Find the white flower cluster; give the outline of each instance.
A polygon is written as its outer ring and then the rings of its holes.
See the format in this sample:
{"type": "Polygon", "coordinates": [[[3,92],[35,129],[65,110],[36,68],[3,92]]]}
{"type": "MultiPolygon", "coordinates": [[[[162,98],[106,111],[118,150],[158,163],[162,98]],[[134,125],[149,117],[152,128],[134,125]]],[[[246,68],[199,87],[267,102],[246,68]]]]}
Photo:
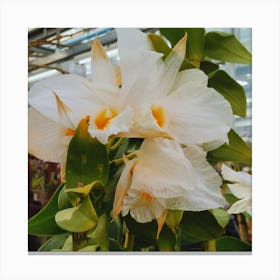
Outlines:
{"type": "Polygon", "coordinates": [[[95,39],[92,46],[92,76],[90,80],[76,75],[63,75],[39,82],[30,89],[29,98],[29,153],[47,161],[65,163],[68,145],[80,120],[89,115],[89,134],[105,145],[111,137],[128,137],[145,138],[135,158],[130,160],[124,157],[125,165],[117,186],[113,208],[113,216],[130,214],[137,222],[144,223],[156,219],[160,229],[164,222],[168,209],[198,211],[221,207],[226,203],[220,191],[222,181],[219,175],[206,160],[206,152],[202,147],[208,145],[214,148],[228,141],[227,135],[233,124],[233,113],[230,105],[224,97],[213,89],[207,87],[208,78],[200,69],[179,70],[185,57],[187,34],[181,39],[164,60],[162,54],[154,51],[148,36],[137,29],[117,29],[120,63],[119,67],[113,66],[99,41],[95,39]]]}

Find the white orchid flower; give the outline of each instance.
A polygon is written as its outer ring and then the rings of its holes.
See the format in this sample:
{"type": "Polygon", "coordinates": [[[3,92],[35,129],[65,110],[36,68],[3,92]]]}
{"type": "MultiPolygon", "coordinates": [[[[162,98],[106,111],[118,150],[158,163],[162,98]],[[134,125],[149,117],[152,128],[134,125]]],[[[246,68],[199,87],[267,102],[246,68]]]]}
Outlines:
{"type": "Polygon", "coordinates": [[[117,29],[119,47],[121,60],[125,60],[125,67],[121,65],[123,81],[122,90],[126,96],[126,102],[134,109],[134,127],[129,132],[130,136],[141,137],[146,138],[150,137],[163,136],[174,139],[182,144],[202,144],[218,140],[220,145],[227,141],[227,134],[233,125],[233,115],[231,107],[227,100],[213,89],[207,87],[208,77],[200,69],[191,69],[178,72],[185,56],[187,35],[181,39],[163,62],[162,55],[154,52],[147,36],[139,30],[125,29],[117,29]]]}
{"type": "Polygon", "coordinates": [[[145,139],[137,153],[137,157],[131,160],[124,158],[125,162],[125,166],[117,185],[113,209],[113,215],[114,219],[121,211],[123,216],[129,213],[138,223],[145,223],[155,219],[159,222],[159,232],[163,224],[168,209],[184,210],[189,211],[200,211],[208,209],[217,208],[225,205],[225,201],[221,193],[220,188],[222,181],[218,174],[209,164],[206,160],[206,153],[200,148],[196,146],[191,146],[183,150],[180,144],[173,140],[161,138],[154,138],[150,139],[145,139]]]}
{"type": "Polygon", "coordinates": [[[251,175],[245,172],[241,171],[235,171],[223,164],[222,169],[222,175],[224,179],[231,182],[228,186],[233,195],[240,199],[232,205],[228,210],[228,213],[232,214],[236,214],[246,212],[252,215],[252,205],[251,182],[251,175]]]}
{"type": "MultiPolygon", "coordinates": [[[[39,132],[44,131],[43,126],[49,126],[49,120],[53,120],[56,124],[63,125],[67,130],[70,122],[73,131],[83,117],[89,116],[89,133],[105,145],[111,135],[116,135],[120,132],[127,132],[131,125],[133,116],[132,110],[128,105],[124,108],[120,94],[119,84],[120,82],[119,76],[98,40],[94,40],[92,47],[92,78],[91,80],[72,74],[60,76],[44,80],[34,85],[29,92],[29,104],[48,120],[45,123],[41,117],[41,122],[30,120],[29,130],[36,131],[39,138],[39,132]],[[64,110],[60,110],[62,103],[64,110]]],[[[44,138],[46,142],[42,147],[48,146],[49,137],[45,137],[46,135],[42,133],[40,142],[44,138]]],[[[43,154],[47,154],[47,151],[42,151],[37,155],[43,154]]],[[[53,151],[54,154],[61,152],[53,151]]],[[[62,137],[60,141],[65,142],[62,137]]],[[[34,144],[31,140],[30,145],[34,144]]],[[[33,118],[35,113],[32,113],[33,118]]],[[[56,136],[55,139],[60,139],[56,136]]]]}

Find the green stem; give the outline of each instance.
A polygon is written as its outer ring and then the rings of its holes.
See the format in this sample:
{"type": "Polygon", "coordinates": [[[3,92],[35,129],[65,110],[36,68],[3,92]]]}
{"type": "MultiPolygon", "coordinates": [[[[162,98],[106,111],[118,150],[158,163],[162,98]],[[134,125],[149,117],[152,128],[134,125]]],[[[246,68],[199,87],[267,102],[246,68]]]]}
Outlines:
{"type": "MultiPolygon", "coordinates": [[[[110,164],[114,164],[118,165],[123,163],[124,159],[123,161],[123,158],[118,158],[120,159],[115,159],[109,162],[110,164]]],[[[137,155],[137,151],[135,151],[127,155],[125,155],[126,158],[131,159],[135,156],[137,155]]]]}
{"type": "Polygon", "coordinates": [[[243,214],[238,214],[237,216],[239,231],[240,238],[242,241],[249,242],[248,227],[246,221],[246,220],[243,214]]]}
{"type": "Polygon", "coordinates": [[[134,236],[135,235],[131,234],[128,230],[125,235],[125,237],[124,248],[128,251],[133,251],[134,241],[134,236]]]}
{"type": "Polygon", "coordinates": [[[213,238],[213,240],[210,240],[203,242],[203,247],[205,251],[209,251],[212,252],[216,251],[216,242],[213,238]]]}
{"type": "Polygon", "coordinates": [[[73,235],[73,251],[77,251],[86,246],[87,245],[85,237],[86,237],[86,233],[82,232],[84,233],[72,233],[73,235]]]}
{"type": "Polygon", "coordinates": [[[125,138],[120,138],[116,143],[111,146],[110,147],[110,151],[113,151],[119,148],[123,142],[125,138]]]}

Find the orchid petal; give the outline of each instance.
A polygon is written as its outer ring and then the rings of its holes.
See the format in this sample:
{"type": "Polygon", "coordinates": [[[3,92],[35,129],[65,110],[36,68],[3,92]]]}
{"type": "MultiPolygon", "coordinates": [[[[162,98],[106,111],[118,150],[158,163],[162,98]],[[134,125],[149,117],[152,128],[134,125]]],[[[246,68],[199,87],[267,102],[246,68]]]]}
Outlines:
{"type": "Polygon", "coordinates": [[[176,79],[173,85],[172,91],[174,91],[176,90],[186,83],[197,83],[203,86],[207,87],[208,81],[208,76],[202,71],[198,69],[188,69],[177,73],[176,79]]]}
{"type": "Polygon", "coordinates": [[[142,192],[149,193],[152,197],[163,198],[177,197],[185,194],[187,188],[193,185],[194,179],[192,174],[191,165],[185,158],[184,153],[180,145],[174,141],[161,138],[153,138],[155,139],[144,140],[138,153],[138,163],[134,166],[133,176],[131,184],[131,188],[142,192]]]}
{"type": "Polygon", "coordinates": [[[159,68],[156,73],[152,73],[152,77],[153,75],[157,79],[151,80],[149,87],[150,92],[156,92],[158,97],[164,96],[168,94],[172,88],[175,81],[181,65],[184,59],[186,46],[187,35],[185,35],[176,45],[167,57],[161,64],[159,68]]]}
{"type": "Polygon", "coordinates": [[[45,161],[54,162],[58,162],[62,163],[66,162],[67,148],[72,136],[65,136],[66,128],[51,120],[47,118],[36,110],[31,107],[28,110],[29,125],[28,134],[28,152],[36,157],[45,161]]]}
{"type": "Polygon", "coordinates": [[[152,50],[152,45],[146,34],[139,30],[140,29],[132,28],[118,28],[116,29],[118,40],[118,47],[119,53],[121,60],[125,60],[132,55],[139,51],[146,50],[152,50]]]}
{"type": "Polygon", "coordinates": [[[222,175],[225,180],[234,182],[232,184],[228,184],[228,186],[230,190],[236,197],[241,198],[251,198],[251,175],[245,172],[240,171],[238,172],[235,171],[223,164],[222,169],[222,175]]]}
{"type": "Polygon", "coordinates": [[[114,198],[113,209],[113,218],[114,220],[121,211],[123,206],[123,199],[127,194],[127,192],[130,186],[132,174],[131,171],[137,159],[133,159],[129,161],[124,157],[125,165],[116,188],[115,199],[114,198]]]}
{"type": "Polygon", "coordinates": [[[74,123],[76,122],[86,115],[83,112],[80,107],[80,100],[89,96],[92,95],[91,85],[86,79],[76,75],[71,74],[67,75],[63,75],[54,77],[41,81],[37,83],[30,89],[28,99],[29,97],[29,104],[42,114],[48,118],[60,124],[65,125],[65,120],[66,118],[71,121],[75,127],[78,123],[74,123]],[[59,109],[61,104],[64,104],[64,110],[59,109]],[[67,117],[63,118],[61,113],[66,114],[67,112],[67,117]],[[82,114],[79,116],[74,117],[74,113],[82,114]],[[62,102],[58,106],[58,99],[62,102]],[[76,109],[78,105],[80,109],[76,109]]]}
{"type": "Polygon", "coordinates": [[[242,199],[234,203],[227,211],[230,214],[236,214],[240,213],[247,212],[251,215],[252,215],[252,199],[250,198],[244,198],[246,199],[242,199]]]}
{"type": "Polygon", "coordinates": [[[124,216],[128,214],[129,211],[131,216],[131,217],[135,219],[137,222],[142,223],[146,223],[159,218],[163,215],[166,210],[163,199],[160,199],[154,198],[149,201],[146,200],[142,198],[142,193],[138,191],[134,190],[129,190],[128,195],[124,198],[122,215],[124,216]]]}
{"type": "Polygon", "coordinates": [[[208,88],[192,83],[186,83],[174,92],[161,101],[162,105],[168,113],[169,117],[169,126],[167,130],[168,134],[173,136],[178,141],[183,144],[200,144],[223,138],[225,138],[228,132],[233,125],[233,119],[232,110],[228,102],[219,94],[212,89],[208,88]]]}
{"type": "Polygon", "coordinates": [[[92,79],[94,83],[96,82],[118,86],[118,81],[116,73],[114,68],[104,49],[102,45],[99,41],[98,39],[94,39],[92,45],[92,50],[91,48],[92,56],[92,79]]]}
{"type": "Polygon", "coordinates": [[[143,102],[149,97],[149,93],[146,89],[151,77],[151,73],[157,73],[160,61],[163,54],[153,51],[152,45],[146,34],[137,29],[131,28],[116,28],[118,39],[118,46],[120,58],[120,64],[122,79],[122,86],[121,90],[122,94],[127,97],[126,104],[132,106],[143,102]]]}

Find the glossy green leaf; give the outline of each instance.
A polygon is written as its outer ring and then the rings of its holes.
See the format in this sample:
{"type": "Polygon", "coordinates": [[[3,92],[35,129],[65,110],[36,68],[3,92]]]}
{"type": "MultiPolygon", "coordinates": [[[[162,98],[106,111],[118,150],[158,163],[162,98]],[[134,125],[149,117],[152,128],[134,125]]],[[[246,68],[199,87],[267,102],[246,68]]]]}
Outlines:
{"type": "Polygon", "coordinates": [[[91,246],[87,246],[77,251],[80,252],[92,252],[99,251],[100,247],[99,245],[89,245],[91,246]]]}
{"type": "Polygon", "coordinates": [[[41,247],[37,250],[43,252],[50,251],[54,249],[61,249],[65,243],[66,239],[69,237],[69,233],[65,233],[67,234],[62,234],[56,235],[50,238],[43,244],[42,243],[41,247]]]}
{"type": "Polygon", "coordinates": [[[245,48],[235,36],[235,35],[223,32],[208,32],[205,36],[205,50],[204,48],[205,55],[211,58],[226,62],[238,63],[243,64],[252,64],[252,56],[250,52],[245,48]]]}
{"type": "Polygon", "coordinates": [[[72,252],[73,250],[73,239],[72,235],[68,235],[68,236],[63,245],[62,248],[54,249],[50,250],[53,252],[72,252]]]}
{"type": "Polygon", "coordinates": [[[212,62],[204,60],[200,64],[200,68],[204,73],[208,75],[209,74],[213,72],[215,72],[219,69],[219,65],[216,64],[212,62]]]}
{"type": "Polygon", "coordinates": [[[90,233],[86,236],[91,239],[87,242],[90,244],[95,245],[99,245],[101,251],[108,251],[109,247],[109,237],[107,231],[107,221],[106,214],[104,214],[99,217],[99,219],[96,228],[90,233]]]}
{"type": "Polygon", "coordinates": [[[225,231],[219,224],[213,215],[208,211],[203,211],[197,212],[185,211],[180,226],[182,234],[181,236],[182,244],[186,245],[199,242],[204,241],[215,239],[225,233],[225,231]]]}
{"type": "Polygon", "coordinates": [[[69,235],[67,239],[66,239],[64,244],[62,248],[63,251],[73,251],[73,236],[71,235],[69,235]]]}
{"type": "Polygon", "coordinates": [[[58,211],[59,211],[58,202],[58,197],[61,190],[65,184],[61,184],[57,189],[44,208],[34,216],[28,221],[28,233],[34,235],[40,235],[47,236],[59,234],[66,232],[59,227],[58,227],[55,221],[55,216],[58,211]]]}
{"type": "Polygon", "coordinates": [[[149,35],[148,33],[148,37],[151,42],[153,46],[154,50],[160,53],[164,54],[164,57],[162,58],[166,58],[166,57],[171,51],[172,50],[163,39],[162,37],[154,33],[150,33],[149,35]]]}
{"type": "Polygon", "coordinates": [[[215,164],[220,161],[232,161],[240,163],[248,164],[250,167],[252,160],[252,153],[251,149],[235,131],[231,129],[229,133],[228,134],[229,140],[229,144],[224,144],[217,149],[212,151],[208,152],[207,156],[207,160],[212,164],[215,164]]]}
{"type": "Polygon", "coordinates": [[[176,231],[180,223],[183,216],[184,211],[180,210],[168,210],[168,211],[165,222],[174,232],[176,231]]]}
{"type": "Polygon", "coordinates": [[[91,138],[88,132],[88,121],[85,117],[79,124],[75,134],[72,139],[69,145],[67,157],[66,172],[66,184],[67,188],[75,188],[87,185],[95,181],[101,181],[105,185],[107,182],[109,174],[109,163],[105,145],[101,144],[98,140],[91,138]]]}
{"type": "Polygon", "coordinates": [[[109,251],[124,251],[124,249],[117,240],[110,238],[109,239],[109,251]]]}
{"type": "Polygon", "coordinates": [[[200,62],[202,59],[204,55],[204,43],[205,37],[204,39],[205,29],[203,28],[161,28],[160,31],[171,43],[173,47],[175,46],[178,41],[182,38],[183,38],[184,34],[187,33],[186,56],[186,57],[191,63],[197,67],[199,67],[200,62]]]}
{"type": "Polygon", "coordinates": [[[98,218],[93,207],[89,197],[87,196],[82,202],[79,206],[62,210],[58,212],[55,216],[55,220],[58,226],[68,231],[73,232],[84,232],[92,228],[97,224],[98,220],[98,218]]]}
{"type": "Polygon", "coordinates": [[[246,110],[247,106],[246,99],[246,95],[244,90],[242,86],[229,76],[225,71],[221,70],[217,70],[214,74],[209,77],[208,86],[215,89],[218,92],[223,95],[226,100],[230,103],[234,114],[239,116],[243,118],[246,117],[246,110]]]}
{"type": "Polygon", "coordinates": [[[232,237],[228,236],[224,236],[219,238],[216,240],[216,251],[228,251],[226,252],[235,251],[251,251],[252,249],[250,244],[242,241],[239,239],[232,237]]]}
{"type": "Polygon", "coordinates": [[[65,184],[59,194],[58,198],[58,202],[59,210],[62,210],[66,208],[71,208],[73,206],[78,204],[79,200],[79,198],[73,194],[66,193],[65,191],[67,190],[66,186],[65,184]]]}
{"type": "Polygon", "coordinates": [[[102,186],[104,185],[99,181],[95,181],[91,183],[81,187],[73,188],[65,190],[66,193],[73,192],[78,194],[82,194],[84,196],[90,195],[89,194],[92,189],[93,188],[99,186],[97,187],[102,186]]]}
{"type": "Polygon", "coordinates": [[[158,249],[161,251],[173,251],[175,250],[176,238],[174,234],[170,228],[166,226],[164,226],[156,242],[157,242],[158,249]]]}
{"type": "MultiPolygon", "coordinates": [[[[163,54],[164,54],[163,59],[163,61],[172,50],[162,38],[159,35],[152,33],[148,35],[148,36],[153,46],[154,50],[163,54]]],[[[196,66],[191,63],[187,58],[185,58],[180,68],[180,70],[195,68],[196,66]]]]}
{"type": "Polygon", "coordinates": [[[136,244],[140,247],[139,249],[143,247],[147,247],[154,244],[156,241],[157,228],[157,224],[155,220],[151,222],[147,223],[138,223],[129,215],[128,215],[124,217],[125,223],[130,233],[134,235],[135,237],[135,244],[136,244]]]}
{"type": "Polygon", "coordinates": [[[225,228],[227,224],[228,224],[230,219],[230,215],[224,210],[219,208],[215,209],[212,209],[211,211],[214,216],[221,227],[225,228]]]}
{"type": "Polygon", "coordinates": [[[230,205],[231,205],[239,200],[240,199],[234,196],[234,195],[230,193],[225,193],[227,194],[223,194],[224,198],[227,200],[230,205]]]}

